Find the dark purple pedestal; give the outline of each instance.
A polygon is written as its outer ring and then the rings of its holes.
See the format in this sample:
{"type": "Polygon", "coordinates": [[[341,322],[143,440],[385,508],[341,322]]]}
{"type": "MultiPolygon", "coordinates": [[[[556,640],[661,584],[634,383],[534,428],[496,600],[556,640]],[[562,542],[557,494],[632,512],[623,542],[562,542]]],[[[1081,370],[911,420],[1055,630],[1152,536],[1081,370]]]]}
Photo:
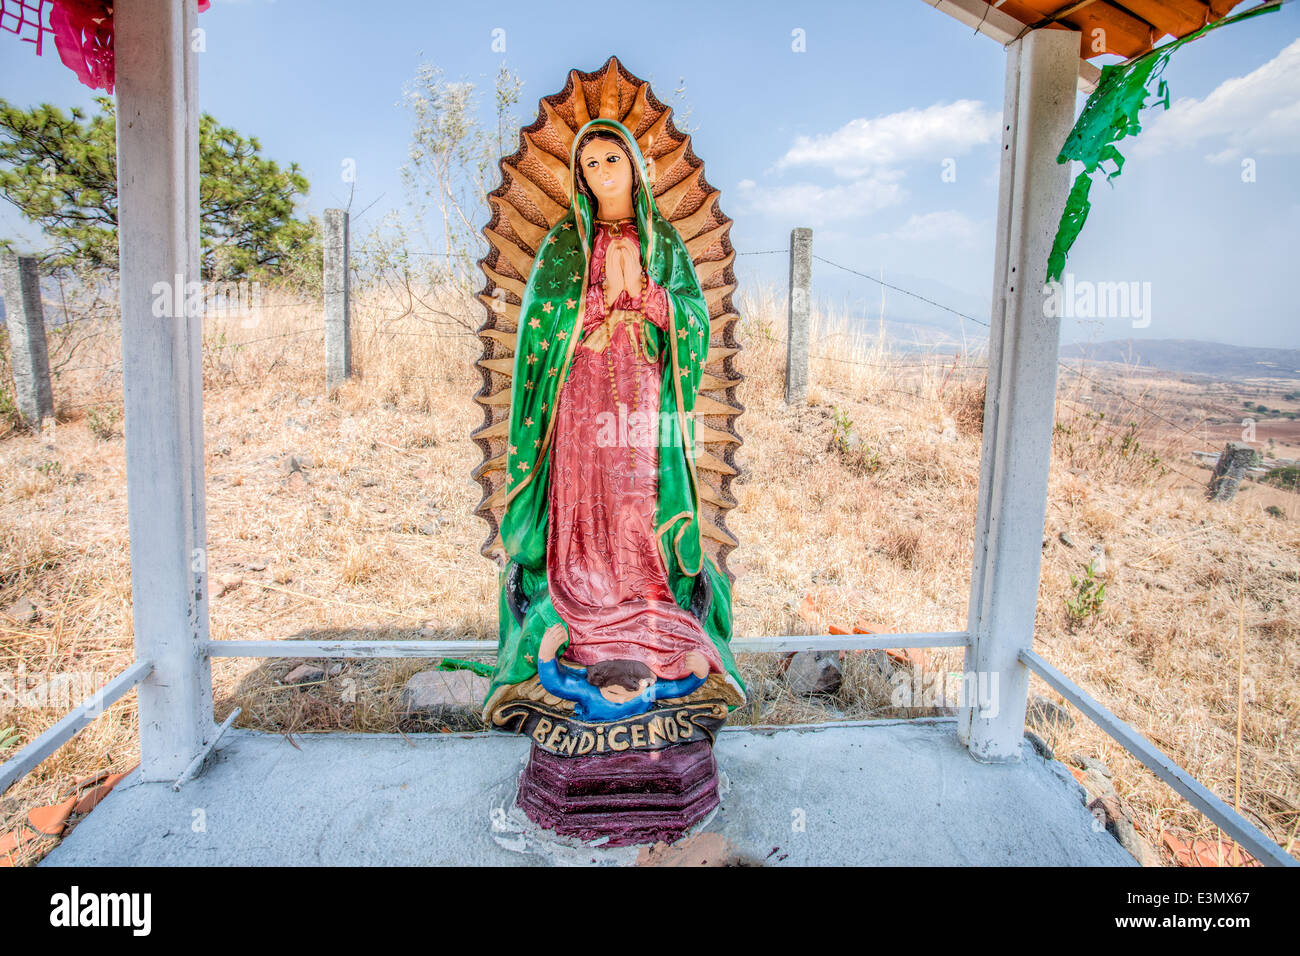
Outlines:
{"type": "Polygon", "coordinates": [[[563,835],[589,840],[609,837],[608,846],[678,840],[686,830],[705,817],[719,803],[717,769],[711,742],[707,740],[655,750],[569,757],[555,756],[534,745],[527,765],[519,781],[518,804],[535,823],[563,835]]]}

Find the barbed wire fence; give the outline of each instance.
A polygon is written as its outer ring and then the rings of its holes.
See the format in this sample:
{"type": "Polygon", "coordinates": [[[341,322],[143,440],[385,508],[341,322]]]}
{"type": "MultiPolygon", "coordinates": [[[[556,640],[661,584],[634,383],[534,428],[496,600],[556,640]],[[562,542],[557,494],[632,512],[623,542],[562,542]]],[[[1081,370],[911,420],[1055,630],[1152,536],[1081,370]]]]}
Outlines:
{"type": "MultiPolygon", "coordinates": [[[[1177,422],[1153,408],[1109,387],[1063,360],[1058,359],[1058,366],[1092,387],[1136,410],[1147,421],[1139,422],[1131,418],[1126,426],[1105,418],[1106,412],[1089,412],[1089,427],[1106,429],[1118,435],[1122,445],[1131,441],[1135,430],[1141,430],[1151,419],[1204,443],[1208,437],[1205,430],[1209,416],[1203,415],[1202,420],[1191,427],[1177,422]]],[[[820,255],[813,254],[811,258],[835,269],[904,295],[986,329],[992,328],[990,322],[942,303],[928,296],[820,255]]],[[[945,358],[921,362],[867,362],[828,353],[810,353],[809,358],[850,366],[880,368],[894,370],[951,368],[954,363],[945,358]]],[[[1195,485],[1204,483],[1204,479],[1193,477],[1164,458],[1152,454],[1147,457],[1150,463],[1195,485]]],[[[737,256],[787,255],[792,251],[788,248],[739,252],[737,256]]],[[[987,371],[987,363],[969,362],[960,364],[963,369],[987,371]]],[[[916,393],[878,386],[874,389],[917,397],[916,393]]],[[[1220,462],[1230,454],[1226,450],[1220,462]]]]}
{"type": "MultiPolygon", "coordinates": [[[[232,310],[219,300],[207,318],[235,318],[242,329],[255,329],[281,315],[299,318],[304,310],[322,308],[323,323],[241,339],[225,328],[204,335],[205,371],[241,385],[229,359],[254,346],[284,343],[279,352],[264,353],[262,372],[291,367],[302,373],[320,372],[323,380],[332,360],[330,342],[364,340],[371,346],[386,340],[478,338],[481,316],[468,311],[448,309],[426,300],[427,290],[417,289],[410,272],[391,262],[377,269],[372,263],[365,278],[367,288],[387,288],[394,298],[405,301],[403,308],[379,308],[373,296],[355,309],[348,291],[341,310],[308,299],[274,302],[238,301],[232,310]],[[424,324],[422,329],[391,327],[404,321],[424,324]],[[331,337],[331,323],[341,321],[344,327],[331,337]],[[364,327],[354,325],[353,311],[365,319],[364,327]]],[[[988,371],[988,363],[971,359],[966,348],[954,354],[931,353],[923,358],[906,351],[894,359],[878,354],[860,358],[862,337],[846,349],[807,349],[802,361],[814,360],[853,370],[870,370],[875,376],[870,386],[871,396],[899,410],[912,410],[925,401],[925,377],[931,373],[945,374],[939,397],[951,378],[988,371]],[[922,382],[905,389],[879,380],[890,372],[921,376],[922,382]]],[[[1122,436],[1158,423],[1204,444],[1209,415],[1189,427],[1145,403],[1107,385],[1072,364],[1058,359],[1059,367],[1112,401],[1110,409],[1089,411],[1090,427],[1108,429],[1122,436]],[[1117,403],[1134,413],[1126,424],[1117,423],[1112,412],[1117,403]]],[[[819,254],[810,258],[833,269],[904,296],[987,330],[991,323],[907,287],[819,254]]],[[[110,389],[121,377],[121,360],[69,364],[70,354],[52,363],[46,357],[46,387],[73,373],[99,373],[98,385],[110,389]]],[[[341,248],[333,273],[322,276],[324,289],[348,289],[352,280],[362,278],[350,259],[344,214],[342,234],[335,237],[341,248]],[[337,271],[346,270],[348,282],[337,271]]],[[[40,379],[41,371],[38,350],[10,334],[10,364],[19,377],[40,379]]],[[[464,259],[463,253],[424,249],[401,249],[396,259],[464,259]]],[[[737,250],[736,258],[790,255],[790,247],[758,250],[737,250]]],[[[100,406],[112,399],[57,404],[61,411],[100,406]]],[[[1188,481],[1202,483],[1164,458],[1158,464],[1188,481]]],[[[112,330],[100,328],[88,334],[92,338],[106,335],[112,330]]],[[[398,376],[409,380],[423,373],[407,372],[398,376]]],[[[22,295],[10,295],[10,302],[22,302],[22,295]]],[[[26,317],[28,327],[42,317],[26,317]]]]}

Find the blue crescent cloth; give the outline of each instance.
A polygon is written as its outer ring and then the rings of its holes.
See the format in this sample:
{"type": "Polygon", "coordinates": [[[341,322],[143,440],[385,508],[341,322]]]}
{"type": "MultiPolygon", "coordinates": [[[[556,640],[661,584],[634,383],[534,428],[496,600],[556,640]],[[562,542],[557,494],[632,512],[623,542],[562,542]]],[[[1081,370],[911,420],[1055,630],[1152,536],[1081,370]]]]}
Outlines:
{"type": "Polygon", "coordinates": [[[588,721],[614,721],[648,712],[657,700],[681,697],[691,693],[704,683],[704,679],[694,675],[674,681],[659,681],[647,688],[638,696],[623,704],[612,703],[604,698],[599,689],[588,683],[583,673],[560,664],[557,657],[549,661],[538,661],[538,674],[543,687],[558,697],[575,702],[575,717],[588,721]]]}

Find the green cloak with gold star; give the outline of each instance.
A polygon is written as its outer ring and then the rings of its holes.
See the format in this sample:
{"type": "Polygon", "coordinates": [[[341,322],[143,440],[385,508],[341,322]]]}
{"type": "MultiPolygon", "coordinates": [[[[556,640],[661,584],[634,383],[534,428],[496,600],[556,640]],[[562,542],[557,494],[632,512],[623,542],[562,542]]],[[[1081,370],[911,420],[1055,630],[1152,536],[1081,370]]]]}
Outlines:
{"type": "MultiPolygon", "coordinates": [[[[516,344],[507,453],[506,508],[500,530],[509,562],[520,566],[527,610],[520,626],[507,603],[506,582],[509,566],[500,572],[498,585],[499,650],[484,710],[487,719],[501,690],[536,676],[537,651],[545,629],[563,622],[551,603],[546,575],[549,457],[556,400],[566,379],[582,330],[594,213],[591,202],[574,184],[575,157],[570,155],[570,209],[542,240],[523,294],[516,344]]],[[[697,574],[706,574],[712,587],[712,603],[703,624],[731,679],[744,690],[729,644],[732,627],[730,582],[702,548],[698,486],[694,450],[694,407],[709,347],[709,312],[690,256],[680,234],[659,212],[649,188],[643,157],[633,135],[613,119],[592,119],[573,138],[573,151],[589,129],[600,127],[620,137],[641,174],[634,205],[643,268],[666,291],[669,304],[668,332],[640,318],[650,358],[663,358],[660,399],[661,419],[655,528],[670,587],[680,607],[689,608],[697,574]]]]}

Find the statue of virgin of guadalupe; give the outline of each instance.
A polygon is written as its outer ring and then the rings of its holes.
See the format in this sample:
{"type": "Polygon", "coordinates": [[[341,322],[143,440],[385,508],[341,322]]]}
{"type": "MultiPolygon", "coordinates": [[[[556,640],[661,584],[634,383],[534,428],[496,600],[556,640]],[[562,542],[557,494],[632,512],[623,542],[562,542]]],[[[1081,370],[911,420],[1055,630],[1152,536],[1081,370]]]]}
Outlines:
{"type": "Polygon", "coordinates": [[[500,577],[500,652],[484,709],[485,720],[531,682],[529,697],[572,701],[578,719],[613,720],[648,711],[657,700],[713,698],[733,708],[744,701],[744,690],[729,644],[732,629],[730,580],[702,548],[694,411],[710,341],[709,310],[684,240],[655,206],[638,142],[617,120],[598,118],[585,123],[574,136],[569,165],[571,206],[542,240],[522,296],[514,361],[501,538],[509,562],[500,577]]]}

